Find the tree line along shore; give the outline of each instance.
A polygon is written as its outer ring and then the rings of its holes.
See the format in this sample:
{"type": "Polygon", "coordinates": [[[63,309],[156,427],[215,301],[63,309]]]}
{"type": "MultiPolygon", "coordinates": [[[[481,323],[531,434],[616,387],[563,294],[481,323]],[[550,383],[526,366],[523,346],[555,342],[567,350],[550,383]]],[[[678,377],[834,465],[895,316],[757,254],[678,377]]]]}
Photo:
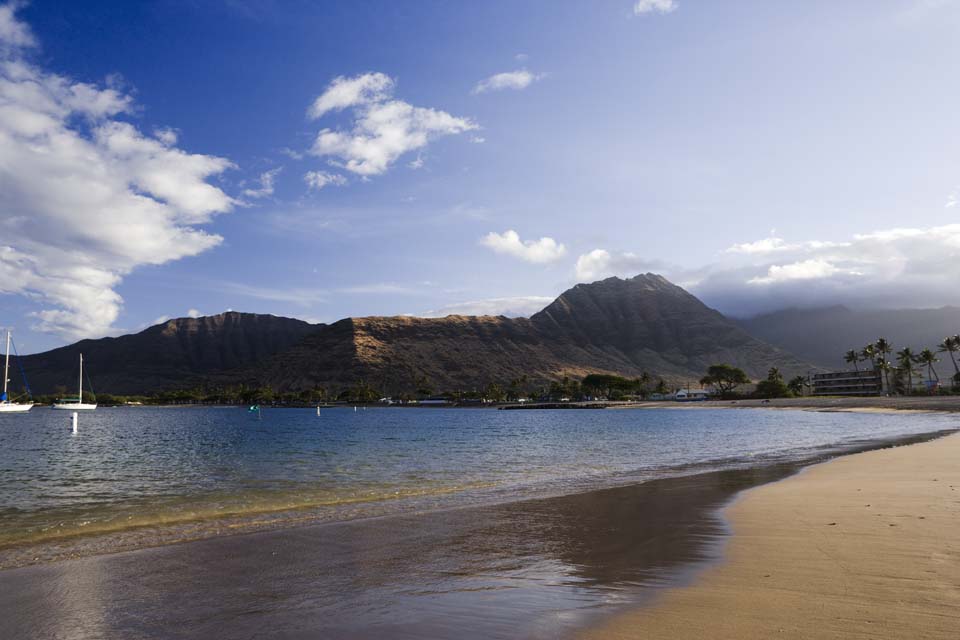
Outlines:
{"type": "MultiPolygon", "coordinates": [[[[279,391],[267,385],[203,386],[167,390],[149,395],[84,394],[85,400],[96,401],[102,406],[137,405],[249,405],[310,406],[329,403],[373,404],[384,403],[404,405],[441,402],[456,405],[495,404],[525,402],[554,403],[592,401],[641,401],[674,399],[679,392],[690,391],[690,383],[685,387],[670,383],[663,377],[645,372],[633,378],[609,374],[590,374],[578,379],[567,377],[545,384],[525,376],[516,377],[505,383],[491,382],[477,389],[435,390],[424,377],[416,378],[414,391],[390,392],[362,379],[342,389],[321,385],[302,391],[279,391]]],[[[847,351],[843,360],[859,372],[862,366],[883,375],[883,395],[951,395],[960,393],[960,367],[956,358],[960,349],[960,334],[945,338],[935,349],[925,348],[916,352],[908,346],[898,350],[884,337],[861,348],[847,351]],[[940,362],[939,353],[947,353],[955,371],[948,385],[942,385],[934,364],[940,362]]],[[[811,393],[813,386],[811,376],[794,376],[787,381],[776,366],[768,370],[767,377],[755,382],[740,368],[723,362],[710,366],[699,382],[700,398],[737,399],[763,399],[805,397],[811,393]]],[[[35,402],[40,405],[51,403],[66,394],[66,389],[57,389],[55,393],[36,397],[35,402]]]]}

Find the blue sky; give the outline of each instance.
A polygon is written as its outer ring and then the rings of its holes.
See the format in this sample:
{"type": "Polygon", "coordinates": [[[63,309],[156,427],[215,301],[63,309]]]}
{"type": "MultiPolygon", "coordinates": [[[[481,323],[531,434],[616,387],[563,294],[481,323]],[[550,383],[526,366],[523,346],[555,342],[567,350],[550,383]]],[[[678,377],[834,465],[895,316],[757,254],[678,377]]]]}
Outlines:
{"type": "Polygon", "coordinates": [[[22,351],[42,350],[78,339],[132,331],[164,318],[232,309],[330,321],[351,315],[532,312],[575,282],[658,271],[728,314],[746,315],[791,305],[924,306],[958,305],[960,164],[956,152],[960,99],[956,76],[960,4],[949,0],[909,0],[793,3],[624,0],[581,2],[313,2],[274,1],[35,2],[0,5],[0,299],[0,324],[14,327],[22,351]]]}

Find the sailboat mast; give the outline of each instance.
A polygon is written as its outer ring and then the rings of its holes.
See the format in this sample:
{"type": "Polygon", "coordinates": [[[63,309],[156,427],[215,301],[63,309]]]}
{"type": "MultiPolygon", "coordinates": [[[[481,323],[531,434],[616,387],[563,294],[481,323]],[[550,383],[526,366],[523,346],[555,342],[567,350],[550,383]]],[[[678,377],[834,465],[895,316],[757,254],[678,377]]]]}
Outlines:
{"type": "Polygon", "coordinates": [[[5,361],[3,381],[3,397],[6,398],[8,388],[10,343],[11,339],[10,331],[8,329],[6,338],[5,361]]]}
{"type": "Polygon", "coordinates": [[[81,352],[80,357],[80,367],[79,390],[79,401],[81,404],[83,400],[82,397],[82,391],[83,369],[83,357],[81,352]]]}

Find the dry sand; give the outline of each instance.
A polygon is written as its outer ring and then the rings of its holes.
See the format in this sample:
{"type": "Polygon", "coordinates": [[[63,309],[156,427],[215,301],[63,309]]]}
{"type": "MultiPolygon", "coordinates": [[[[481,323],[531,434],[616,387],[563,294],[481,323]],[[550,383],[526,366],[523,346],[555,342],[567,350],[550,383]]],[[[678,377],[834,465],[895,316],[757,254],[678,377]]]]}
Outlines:
{"type": "Polygon", "coordinates": [[[693,585],[668,591],[648,608],[628,612],[585,634],[589,638],[749,639],[754,638],[897,638],[960,638],[960,433],[930,442],[848,456],[810,468],[795,477],[747,491],[725,511],[733,533],[722,562],[707,570],[693,585]]]}

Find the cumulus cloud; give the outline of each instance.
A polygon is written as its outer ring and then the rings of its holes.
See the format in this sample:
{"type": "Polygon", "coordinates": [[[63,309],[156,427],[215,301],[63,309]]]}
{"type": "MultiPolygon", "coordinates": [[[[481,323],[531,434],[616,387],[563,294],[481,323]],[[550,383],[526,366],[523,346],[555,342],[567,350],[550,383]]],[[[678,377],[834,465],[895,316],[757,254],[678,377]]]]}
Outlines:
{"type": "Polygon", "coordinates": [[[528,262],[541,264],[553,262],[563,257],[566,253],[566,247],[550,237],[543,237],[538,240],[522,241],[518,233],[512,229],[500,234],[492,231],[479,240],[481,244],[489,248],[495,252],[510,255],[528,262]]]}
{"type": "Polygon", "coordinates": [[[575,279],[580,282],[589,282],[613,276],[630,277],[640,273],[665,269],[663,263],[658,261],[645,259],[630,252],[616,252],[612,253],[604,249],[595,249],[578,257],[575,266],[575,279]]]}
{"type": "Polygon", "coordinates": [[[124,303],[115,289],[125,275],[141,265],[159,264],[200,253],[218,244],[222,239],[196,227],[236,205],[233,199],[207,181],[233,166],[224,158],[188,153],[173,146],[169,136],[149,137],[121,118],[134,107],[132,99],[113,88],[103,88],[50,73],[24,60],[22,49],[35,43],[28,27],[16,18],[16,4],[0,7],[0,190],[4,200],[0,212],[0,293],[26,295],[46,307],[34,313],[37,329],[72,339],[108,334],[124,303]]]}
{"type": "Polygon", "coordinates": [[[179,137],[179,132],[175,129],[168,127],[162,127],[154,130],[154,135],[159,141],[168,146],[176,145],[179,137]]]}
{"type": "Polygon", "coordinates": [[[637,0],[633,8],[634,15],[642,16],[652,13],[666,14],[675,11],[679,5],[675,0],[637,0]]]}
{"type": "Polygon", "coordinates": [[[809,241],[801,243],[787,243],[781,238],[774,236],[744,243],[734,244],[726,249],[724,253],[733,254],[760,255],[806,250],[814,250],[849,246],[849,243],[844,243],[821,241],[809,241]]]}
{"type": "Polygon", "coordinates": [[[309,188],[313,190],[319,190],[329,185],[338,186],[344,186],[347,182],[345,176],[320,171],[309,171],[304,175],[304,179],[309,188]]]}
{"type": "Polygon", "coordinates": [[[579,257],[575,267],[577,281],[591,281],[610,276],[628,277],[647,271],[657,272],[701,298],[704,302],[728,315],[743,317],[790,307],[816,307],[840,304],[862,308],[900,308],[960,305],[960,292],[955,285],[960,279],[960,224],[922,228],[896,228],[855,235],[843,241],[791,241],[774,236],[755,241],[735,244],[722,252],[715,263],[689,268],[643,259],[633,254],[596,249],[579,257]]]}
{"type": "Polygon", "coordinates": [[[308,110],[308,116],[312,119],[317,119],[331,111],[338,111],[353,106],[383,102],[389,97],[394,88],[394,81],[388,76],[380,72],[363,74],[354,78],[338,77],[332,81],[324,93],[317,98],[308,110]]]}
{"type": "Polygon", "coordinates": [[[420,314],[423,317],[443,317],[449,315],[464,315],[473,316],[490,315],[494,316],[501,315],[509,317],[528,317],[541,310],[552,302],[554,298],[542,296],[517,296],[483,299],[456,303],[420,314]]]}
{"type": "Polygon", "coordinates": [[[259,186],[254,188],[248,188],[243,191],[243,195],[252,198],[261,198],[273,195],[276,176],[282,171],[282,167],[278,167],[259,174],[258,182],[259,186]]]}
{"type": "Polygon", "coordinates": [[[790,306],[810,307],[837,304],[865,307],[937,307],[949,304],[960,304],[960,294],[955,285],[960,277],[960,224],[922,228],[897,228],[856,235],[842,242],[813,241],[790,243],[778,238],[767,239],[766,245],[776,247],[775,251],[734,254],[729,260],[707,267],[689,283],[691,290],[722,311],[733,315],[744,316],[790,306]]]}
{"type": "Polygon", "coordinates": [[[0,6],[0,50],[36,46],[36,41],[31,31],[27,25],[16,18],[16,11],[23,6],[22,2],[14,1],[0,6]]]}
{"type": "Polygon", "coordinates": [[[365,177],[382,174],[403,154],[423,148],[433,139],[441,136],[458,134],[479,128],[471,119],[456,117],[438,109],[418,107],[392,97],[395,84],[391,78],[381,73],[368,73],[352,78],[339,77],[333,80],[324,92],[314,102],[308,111],[310,119],[317,119],[332,111],[351,109],[352,119],[351,129],[345,131],[325,128],[318,133],[310,152],[317,157],[326,157],[346,170],[365,177]]]}
{"type": "Polygon", "coordinates": [[[203,314],[198,310],[194,308],[190,308],[186,313],[187,317],[192,318],[198,318],[202,316],[203,314]]]}
{"type": "MultiPolygon", "coordinates": [[[[823,259],[809,259],[801,261],[782,265],[772,265],[768,267],[766,275],[754,277],[747,281],[748,284],[771,284],[799,280],[812,280],[830,277],[842,271],[837,266],[823,259]]],[[[854,271],[849,271],[853,276],[858,274],[854,271]]]]}
{"type": "Polygon", "coordinates": [[[499,73],[489,77],[477,83],[471,92],[475,95],[492,91],[499,91],[508,89],[517,90],[521,90],[526,88],[533,83],[543,78],[544,74],[535,74],[525,69],[515,71],[499,73]]]}

